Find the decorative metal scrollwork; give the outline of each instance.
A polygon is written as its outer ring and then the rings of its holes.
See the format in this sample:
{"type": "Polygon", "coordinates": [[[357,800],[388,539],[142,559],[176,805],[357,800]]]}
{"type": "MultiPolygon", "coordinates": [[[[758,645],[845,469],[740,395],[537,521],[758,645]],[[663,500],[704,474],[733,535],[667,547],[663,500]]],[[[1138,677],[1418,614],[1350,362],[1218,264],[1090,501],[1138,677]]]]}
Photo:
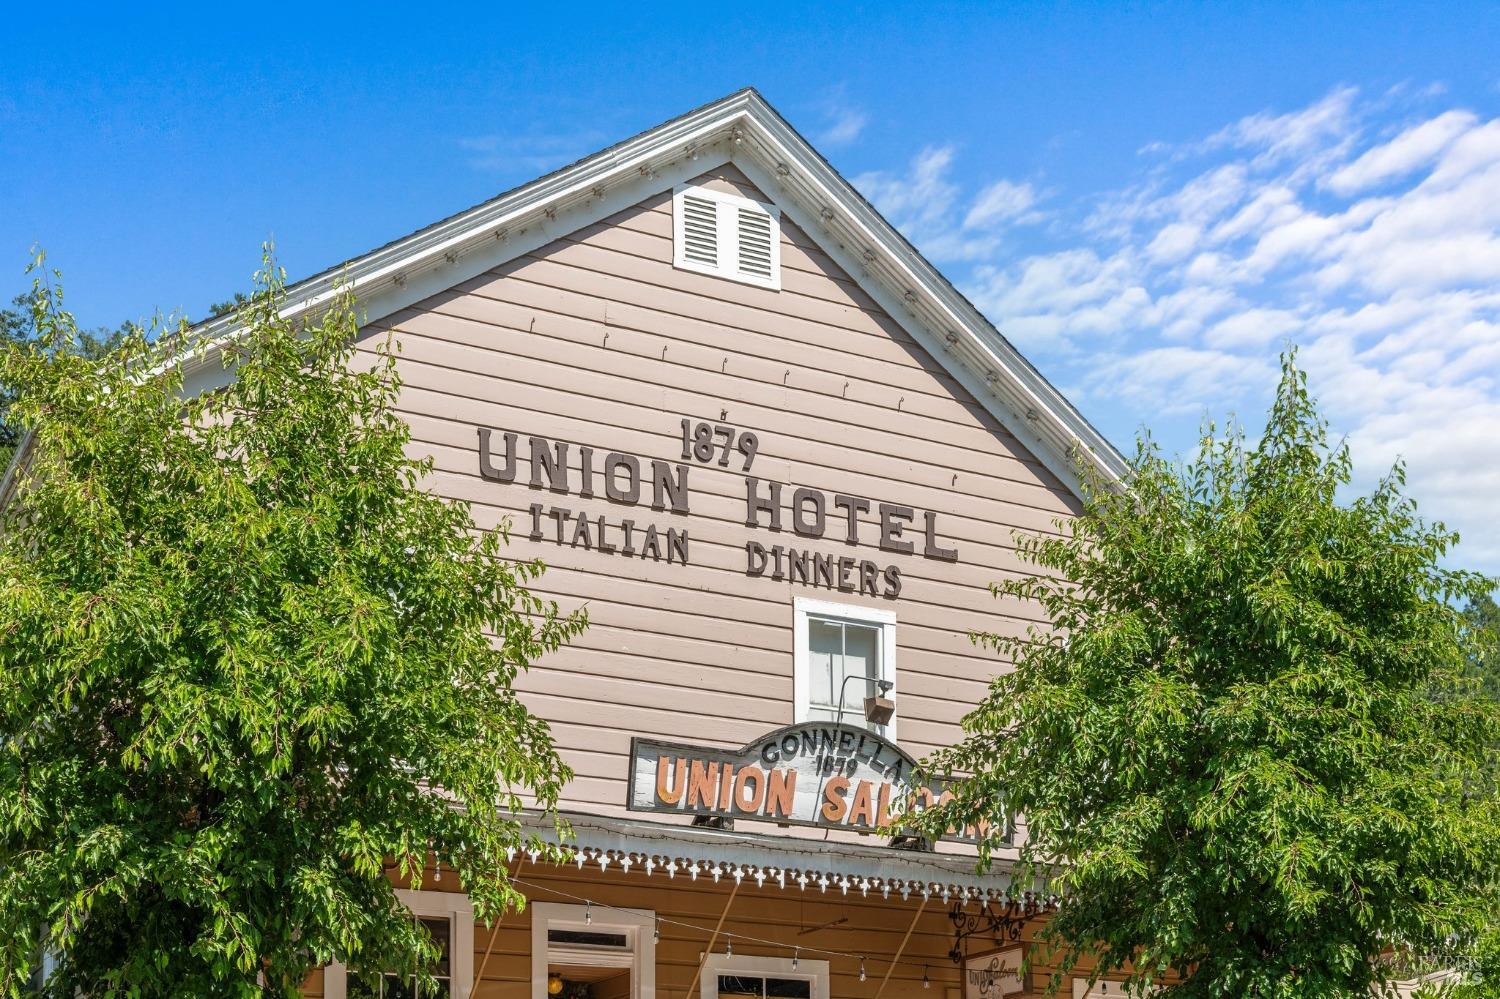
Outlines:
{"type": "Polygon", "coordinates": [[[964,956],[964,942],[971,937],[989,936],[997,946],[1020,941],[1025,923],[1036,916],[1057,910],[1056,900],[1030,891],[1017,898],[1008,898],[1003,901],[986,900],[980,903],[976,912],[970,912],[964,899],[955,900],[949,914],[955,930],[955,940],[949,955],[954,964],[961,964],[964,956]]]}

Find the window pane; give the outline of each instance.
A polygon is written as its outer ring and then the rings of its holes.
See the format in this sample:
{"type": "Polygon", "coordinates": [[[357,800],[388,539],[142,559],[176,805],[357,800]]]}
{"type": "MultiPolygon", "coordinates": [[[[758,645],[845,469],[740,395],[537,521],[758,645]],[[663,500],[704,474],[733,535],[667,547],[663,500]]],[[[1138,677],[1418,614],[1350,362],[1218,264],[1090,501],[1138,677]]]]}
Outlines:
{"type": "Polygon", "coordinates": [[[766,983],[766,995],[775,999],[811,999],[811,981],[806,979],[793,979],[767,978],[766,983]]]}
{"type": "Polygon", "coordinates": [[[616,948],[625,949],[630,945],[627,935],[623,933],[603,932],[563,929],[548,929],[548,943],[616,948]]]}
{"type": "Polygon", "coordinates": [[[755,977],[720,975],[718,985],[718,993],[720,997],[733,996],[740,996],[761,997],[764,979],[755,977]]]}
{"type": "Polygon", "coordinates": [[[386,975],[382,983],[382,993],[383,999],[413,999],[417,995],[414,979],[402,979],[392,975],[386,975]]]}
{"type": "Polygon", "coordinates": [[[432,974],[438,977],[447,977],[450,973],[450,961],[451,929],[449,920],[444,918],[424,918],[420,921],[440,950],[440,957],[437,963],[431,969],[432,974]]]}
{"type": "Polygon", "coordinates": [[[843,629],[841,623],[813,618],[808,620],[810,685],[810,703],[814,705],[835,706],[838,687],[843,678],[840,673],[843,651],[843,629]]]}
{"type": "MultiPolygon", "coordinates": [[[[844,626],[844,638],[845,642],[843,672],[848,675],[878,679],[880,675],[880,664],[879,660],[881,628],[866,625],[850,623],[844,626]]],[[[846,710],[851,706],[858,705],[862,707],[864,697],[876,692],[873,684],[853,681],[849,684],[845,704],[846,710]]]]}

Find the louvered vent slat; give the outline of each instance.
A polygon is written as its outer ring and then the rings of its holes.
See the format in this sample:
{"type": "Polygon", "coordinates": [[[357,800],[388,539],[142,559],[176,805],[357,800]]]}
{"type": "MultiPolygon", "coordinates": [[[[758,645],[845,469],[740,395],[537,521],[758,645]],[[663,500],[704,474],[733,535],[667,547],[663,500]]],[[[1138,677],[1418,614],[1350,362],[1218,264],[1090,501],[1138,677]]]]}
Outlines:
{"type": "Polygon", "coordinates": [[[683,255],[686,259],[710,266],[718,266],[718,230],[717,207],[714,201],[688,195],[682,198],[683,222],[683,255]]]}
{"type": "Polygon", "coordinates": [[[770,217],[766,213],[742,208],[738,212],[738,260],[741,273],[767,278],[772,277],[772,226],[770,217]]]}

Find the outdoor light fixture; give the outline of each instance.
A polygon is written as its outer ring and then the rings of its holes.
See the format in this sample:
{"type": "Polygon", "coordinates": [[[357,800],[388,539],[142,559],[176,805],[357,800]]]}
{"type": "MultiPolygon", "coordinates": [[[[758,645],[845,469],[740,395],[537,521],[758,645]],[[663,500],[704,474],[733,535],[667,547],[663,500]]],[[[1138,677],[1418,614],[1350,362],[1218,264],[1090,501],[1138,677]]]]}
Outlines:
{"type": "Polygon", "coordinates": [[[559,974],[554,973],[548,976],[547,987],[547,993],[552,996],[560,995],[564,988],[564,982],[562,978],[559,974]]]}
{"type": "Polygon", "coordinates": [[[895,708],[894,700],[887,696],[894,687],[893,681],[850,674],[845,676],[840,686],[838,708],[836,722],[842,723],[845,696],[848,683],[852,680],[874,683],[878,689],[878,694],[864,698],[864,715],[871,724],[882,725],[889,723],[893,716],[895,708]]]}
{"type": "Polygon", "coordinates": [[[887,696],[893,687],[893,683],[888,680],[881,680],[876,683],[880,691],[875,695],[864,698],[864,712],[867,719],[871,724],[882,725],[888,724],[893,716],[895,708],[894,700],[887,696]]]}

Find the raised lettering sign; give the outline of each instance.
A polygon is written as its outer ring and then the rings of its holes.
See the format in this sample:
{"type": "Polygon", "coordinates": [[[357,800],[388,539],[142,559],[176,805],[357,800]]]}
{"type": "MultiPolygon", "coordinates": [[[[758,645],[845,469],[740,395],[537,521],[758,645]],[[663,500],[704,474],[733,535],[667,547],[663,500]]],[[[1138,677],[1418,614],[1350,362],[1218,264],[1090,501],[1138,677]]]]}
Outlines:
{"type": "MultiPolygon", "coordinates": [[[[746,576],[888,599],[899,597],[902,586],[901,566],[885,561],[884,553],[955,562],[959,552],[940,543],[936,512],[766,479],[749,474],[761,447],[758,434],[731,425],[686,419],[680,421],[681,460],[647,458],[588,445],[478,427],[478,471],[483,480],[619,507],[646,506],[664,517],[687,517],[691,509],[690,473],[697,463],[716,474],[731,474],[743,479],[746,529],[771,535],[790,535],[795,544],[777,543],[773,536],[745,540],[746,576]],[[867,550],[874,558],[861,557],[828,545],[867,550]]],[[[527,505],[526,539],[625,557],[686,565],[691,561],[689,529],[655,522],[635,512],[628,516],[537,501],[527,505]]]]}
{"type": "MultiPolygon", "coordinates": [[[[633,739],[627,806],[632,810],[873,831],[890,829],[891,816],[952,797],[941,783],[919,783],[914,780],[915,762],[907,753],[878,734],[853,725],[811,721],[778,729],[735,751],[638,737],[633,739]]],[[[951,839],[972,839],[973,830],[953,831],[951,839]]]]}

